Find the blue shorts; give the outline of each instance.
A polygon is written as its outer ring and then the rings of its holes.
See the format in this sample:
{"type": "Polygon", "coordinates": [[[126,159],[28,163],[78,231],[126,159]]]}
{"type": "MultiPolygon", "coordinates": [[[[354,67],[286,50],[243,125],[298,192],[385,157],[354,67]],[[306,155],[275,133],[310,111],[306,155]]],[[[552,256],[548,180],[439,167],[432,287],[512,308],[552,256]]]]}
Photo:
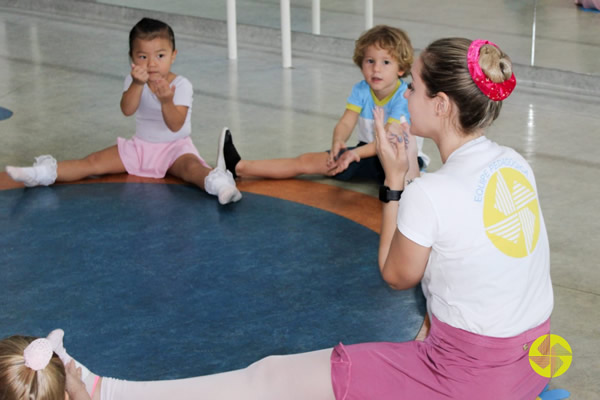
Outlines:
{"type": "MultiPolygon", "coordinates": [[[[349,181],[354,179],[375,181],[382,185],[386,177],[385,176],[383,168],[377,156],[372,156],[360,160],[360,162],[352,162],[345,171],[331,177],[342,181],[349,181]]],[[[357,146],[348,148],[338,154],[338,158],[344,151],[351,150],[366,144],[365,142],[359,142],[357,146]]],[[[418,156],[418,163],[419,169],[423,170],[424,162],[422,158],[418,156]]]]}

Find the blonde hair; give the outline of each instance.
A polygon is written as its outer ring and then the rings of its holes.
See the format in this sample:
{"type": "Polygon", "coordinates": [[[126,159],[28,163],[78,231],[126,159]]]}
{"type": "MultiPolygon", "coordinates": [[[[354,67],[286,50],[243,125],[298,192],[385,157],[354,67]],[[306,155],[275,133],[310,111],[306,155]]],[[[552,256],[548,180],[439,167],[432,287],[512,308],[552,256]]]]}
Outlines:
{"type": "Polygon", "coordinates": [[[11,336],[0,341],[0,396],[2,400],[65,400],[65,382],[66,378],[64,366],[58,356],[54,353],[48,365],[43,370],[35,371],[25,365],[24,350],[31,342],[38,338],[23,336],[11,336]]]}
{"type": "MultiPolygon", "coordinates": [[[[468,69],[467,55],[471,40],[463,38],[446,38],[433,41],[421,54],[422,65],[421,72],[421,77],[427,89],[427,95],[432,98],[441,92],[445,93],[456,105],[458,109],[458,120],[461,130],[466,134],[470,134],[479,129],[487,127],[499,116],[502,106],[502,101],[494,101],[487,97],[478,87],[473,80],[468,69]]],[[[500,49],[487,43],[480,50],[479,64],[484,74],[491,80],[498,83],[509,79],[512,74],[512,64],[510,58],[500,49]]]]}
{"type": "Polygon", "coordinates": [[[486,76],[493,82],[498,83],[503,82],[512,76],[512,64],[510,58],[498,48],[490,44],[485,44],[480,49],[479,64],[486,76]]]}
{"type": "Polygon", "coordinates": [[[362,34],[355,43],[355,48],[353,58],[354,63],[361,69],[366,49],[370,46],[374,45],[389,52],[391,56],[398,62],[400,70],[404,71],[403,77],[410,74],[410,70],[414,60],[413,49],[409,37],[403,30],[385,25],[377,25],[362,34]]]}

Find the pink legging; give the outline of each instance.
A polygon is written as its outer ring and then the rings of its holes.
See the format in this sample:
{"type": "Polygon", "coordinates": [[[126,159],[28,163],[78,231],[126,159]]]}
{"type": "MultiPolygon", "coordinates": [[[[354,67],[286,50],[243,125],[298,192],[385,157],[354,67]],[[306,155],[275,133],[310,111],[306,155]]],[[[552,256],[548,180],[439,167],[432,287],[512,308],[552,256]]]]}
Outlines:
{"type": "Polygon", "coordinates": [[[186,379],[142,382],[126,381],[109,378],[103,378],[101,386],[101,400],[162,400],[166,399],[239,400],[306,400],[335,400],[332,387],[330,360],[332,349],[327,349],[306,353],[282,356],[269,356],[243,369],[224,373],[186,379]]]}

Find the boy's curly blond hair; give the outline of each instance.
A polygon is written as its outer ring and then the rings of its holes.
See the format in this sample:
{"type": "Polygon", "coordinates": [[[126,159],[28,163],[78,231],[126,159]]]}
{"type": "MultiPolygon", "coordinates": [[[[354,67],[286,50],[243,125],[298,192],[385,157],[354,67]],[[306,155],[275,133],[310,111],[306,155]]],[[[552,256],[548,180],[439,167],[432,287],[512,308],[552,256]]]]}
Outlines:
{"type": "Polygon", "coordinates": [[[377,25],[362,34],[355,43],[355,48],[353,58],[354,63],[360,68],[362,68],[362,64],[366,50],[369,46],[374,45],[389,52],[392,57],[398,62],[400,70],[404,72],[402,78],[410,74],[410,70],[414,60],[413,49],[409,37],[403,30],[385,25],[377,25]]]}

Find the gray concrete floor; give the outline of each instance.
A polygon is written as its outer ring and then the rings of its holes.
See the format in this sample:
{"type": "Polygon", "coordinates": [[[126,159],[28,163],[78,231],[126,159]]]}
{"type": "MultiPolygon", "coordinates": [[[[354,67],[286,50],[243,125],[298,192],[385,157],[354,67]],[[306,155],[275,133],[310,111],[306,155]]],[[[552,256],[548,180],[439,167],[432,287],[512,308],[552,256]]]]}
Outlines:
{"type": "MultiPolygon", "coordinates": [[[[597,375],[600,371],[600,271],[596,266],[600,255],[600,227],[594,216],[600,194],[598,150],[600,146],[600,102],[596,93],[546,86],[539,88],[534,83],[520,83],[515,92],[505,103],[500,118],[488,132],[488,137],[521,151],[534,168],[551,244],[555,307],[552,318],[553,332],[565,338],[573,348],[573,363],[567,373],[553,380],[551,386],[570,390],[573,399],[597,399],[600,388],[597,375]]],[[[11,6],[11,0],[0,3],[0,106],[12,110],[15,115],[0,123],[0,166],[30,164],[36,155],[49,153],[60,159],[77,158],[115,143],[116,136],[130,137],[133,132],[135,122],[119,113],[119,102],[124,76],[128,73],[127,32],[138,19],[103,20],[94,14],[75,16],[72,9],[38,12],[11,6]]],[[[228,61],[226,41],[190,33],[183,22],[173,17],[179,52],[173,71],[191,80],[195,89],[192,137],[208,163],[214,163],[217,137],[225,124],[232,129],[236,143],[243,157],[254,159],[291,156],[329,147],[333,126],[341,114],[351,87],[362,76],[348,57],[331,57],[295,50],[293,69],[282,69],[280,51],[277,47],[240,44],[238,61],[228,61]]],[[[373,184],[354,184],[343,187],[374,195],[377,189],[373,184]]],[[[432,143],[426,143],[425,150],[433,158],[431,170],[438,168],[441,163],[432,143]]],[[[598,67],[598,57],[591,56],[584,61],[598,67]]],[[[339,186],[334,181],[313,179],[339,186]]],[[[164,14],[162,18],[170,23],[170,15],[164,14]]],[[[510,55],[511,49],[503,46],[510,55]]]]}
{"type": "MultiPolygon", "coordinates": [[[[513,60],[522,64],[531,65],[533,51],[533,65],[541,67],[595,74],[600,74],[600,70],[594,61],[600,59],[600,14],[580,11],[570,0],[483,1],[464,0],[451,2],[435,0],[375,0],[373,8],[374,22],[402,27],[410,34],[416,48],[423,48],[431,41],[443,36],[482,37],[510,47],[513,60]]],[[[321,0],[321,35],[356,39],[365,28],[365,0],[321,0]]],[[[95,0],[100,3],[222,20],[226,17],[226,1],[182,0],[95,0]]],[[[280,0],[236,0],[238,23],[276,28],[280,26],[280,0]]],[[[312,32],[312,0],[291,0],[291,25],[294,32],[312,32]]]]}

